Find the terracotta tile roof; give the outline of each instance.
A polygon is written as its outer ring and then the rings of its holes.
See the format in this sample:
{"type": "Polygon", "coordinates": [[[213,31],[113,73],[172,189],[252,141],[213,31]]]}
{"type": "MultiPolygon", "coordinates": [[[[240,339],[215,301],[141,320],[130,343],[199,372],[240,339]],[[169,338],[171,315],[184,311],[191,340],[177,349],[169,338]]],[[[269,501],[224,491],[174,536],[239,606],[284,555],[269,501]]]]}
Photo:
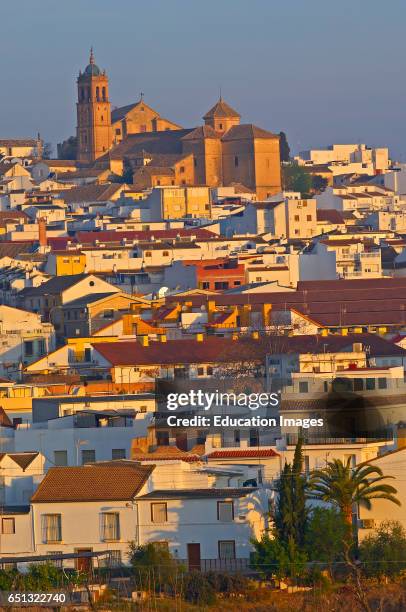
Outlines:
{"type": "Polygon", "coordinates": [[[147,481],[155,466],[144,466],[126,461],[127,462],[111,462],[104,464],[96,464],[77,467],[58,467],[50,468],[45,477],[32,497],[32,503],[61,502],[132,500],[147,481]]]}
{"type": "Polygon", "coordinates": [[[114,184],[101,184],[103,185],[92,184],[60,191],[58,196],[68,204],[72,203],[93,202],[101,202],[106,201],[115,196],[120,191],[124,191],[126,187],[124,184],[114,184]]]}
{"type": "Polygon", "coordinates": [[[140,453],[135,450],[131,458],[136,461],[154,461],[177,460],[181,460],[188,463],[200,461],[201,459],[198,455],[191,452],[182,451],[182,450],[175,446],[158,446],[154,451],[147,453],[140,453]]]}
{"type": "Polygon", "coordinates": [[[163,499],[180,499],[184,498],[191,499],[199,498],[203,499],[205,498],[216,499],[239,498],[244,497],[257,490],[257,487],[245,487],[241,488],[231,488],[219,489],[215,488],[199,489],[182,489],[160,490],[156,490],[137,498],[140,500],[163,499]]]}
{"type": "Polygon", "coordinates": [[[196,128],[188,134],[181,139],[185,141],[190,140],[213,139],[221,139],[221,134],[215,131],[212,127],[208,125],[203,125],[205,126],[200,126],[196,128]]]}
{"type": "Polygon", "coordinates": [[[231,127],[222,138],[223,141],[258,138],[259,139],[279,139],[279,136],[268,131],[258,127],[252,124],[242,124],[231,127]]]}
{"type": "MultiPolygon", "coordinates": [[[[350,280],[312,281],[300,281],[296,291],[266,292],[248,294],[240,293],[236,294],[226,293],[217,294],[214,299],[217,306],[225,306],[250,304],[251,308],[259,310],[262,304],[271,304],[273,311],[295,309],[326,326],[343,327],[351,325],[406,325],[406,312],[404,306],[406,299],[406,278],[398,278],[385,278],[350,280]]],[[[205,295],[187,295],[167,296],[166,301],[167,306],[188,301],[195,308],[206,304],[209,298],[205,295]]]]}
{"type": "Polygon", "coordinates": [[[212,108],[205,114],[203,118],[204,120],[214,118],[221,118],[225,117],[234,118],[239,118],[240,114],[224,101],[221,97],[212,108]]]}
{"type": "Polygon", "coordinates": [[[38,142],[37,140],[33,139],[0,139],[0,146],[15,147],[33,147],[37,146],[38,142]]]}
{"type": "Polygon", "coordinates": [[[338,211],[334,209],[326,209],[322,210],[317,210],[317,222],[328,222],[334,224],[344,224],[344,219],[342,214],[338,211]]]}
{"type": "Polygon", "coordinates": [[[279,454],[272,449],[250,448],[246,449],[232,449],[216,450],[206,455],[208,459],[230,459],[237,458],[235,459],[248,458],[258,458],[275,457],[279,457],[279,454]]]}

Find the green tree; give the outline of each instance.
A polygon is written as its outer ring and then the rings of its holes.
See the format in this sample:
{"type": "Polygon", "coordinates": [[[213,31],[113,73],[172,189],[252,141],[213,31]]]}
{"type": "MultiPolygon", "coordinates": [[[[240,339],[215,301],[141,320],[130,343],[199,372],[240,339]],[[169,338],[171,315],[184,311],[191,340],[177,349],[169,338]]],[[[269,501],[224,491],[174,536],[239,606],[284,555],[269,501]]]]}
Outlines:
{"type": "Polygon", "coordinates": [[[303,441],[300,436],[296,447],[292,465],[286,463],[283,469],[277,485],[277,497],[274,520],[277,536],[286,546],[292,540],[299,547],[303,546],[307,515],[306,506],[306,480],[302,473],[303,467],[303,453],[302,449],[303,441]]]}
{"type": "Polygon", "coordinates": [[[282,131],[279,134],[279,138],[280,158],[281,162],[289,162],[290,160],[290,147],[288,143],[286,133],[282,131]]]}
{"type": "Polygon", "coordinates": [[[383,481],[394,477],[390,476],[384,476],[382,471],[379,467],[371,465],[362,465],[352,469],[351,464],[351,458],[344,464],[341,460],[335,459],[327,464],[325,468],[314,471],[309,483],[310,498],[320,500],[334,505],[339,509],[348,525],[352,525],[352,511],[354,503],[371,510],[371,499],[384,499],[401,506],[396,496],[397,489],[383,481]]]}
{"type": "Polygon", "coordinates": [[[283,542],[277,539],[277,535],[275,531],[272,538],[268,534],[264,534],[261,540],[253,540],[254,551],[251,558],[251,567],[257,571],[264,578],[269,579],[274,576],[279,579],[288,578],[296,578],[304,575],[306,568],[307,556],[305,552],[298,547],[292,538],[289,542],[283,542]]]}
{"type": "Polygon", "coordinates": [[[325,564],[329,569],[331,576],[333,572],[333,566],[336,561],[343,560],[344,556],[345,542],[350,538],[350,530],[341,513],[335,508],[315,507],[311,512],[308,520],[305,537],[305,547],[309,560],[319,563],[325,564]]]}
{"type": "Polygon", "coordinates": [[[402,574],[406,567],[406,532],[402,525],[396,521],[386,521],[381,524],[376,533],[367,536],[361,543],[359,547],[359,557],[363,565],[363,572],[366,576],[379,578],[386,577],[393,578],[402,574]]]}
{"type": "Polygon", "coordinates": [[[151,543],[144,545],[138,546],[132,541],[129,547],[129,558],[134,572],[135,578],[141,588],[148,590],[157,590],[161,589],[171,591],[174,587],[183,568],[179,564],[172,556],[167,548],[157,543],[151,543]]]}
{"type": "Polygon", "coordinates": [[[312,189],[317,192],[321,192],[325,190],[328,184],[328,179],[320,175],[316,175],[318,174],[312,176],[312,189]]]}
{"type": "Polygon", "coordinates": [[[304,198],[309,195],[312,188],[312,179],[309,173],[295,162],[291,162],[282,166],[283,182],[284,190],[291,191],[300,192],[304,198]]]}

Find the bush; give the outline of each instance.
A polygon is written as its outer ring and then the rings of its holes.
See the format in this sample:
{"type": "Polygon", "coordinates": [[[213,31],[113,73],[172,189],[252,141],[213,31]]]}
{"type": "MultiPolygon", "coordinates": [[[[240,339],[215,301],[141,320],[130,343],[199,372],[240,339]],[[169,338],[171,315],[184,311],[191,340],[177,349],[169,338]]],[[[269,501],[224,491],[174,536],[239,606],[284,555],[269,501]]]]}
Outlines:
{"type": "Polygon", "coordinates": [[[53,564],[49,562],[41,564],[30,564],[29,569],[27,574],[23,576],[24,588],[28,591],[47,591],[60,586],[62,582],[62,572],[53,564]]]}
{"type": "Polygon", "coordinates": [[[346,523],[342,514],[337,510],[333,508],[316,507],[312,511],[306,528],[305,537],[305,547],[309,560],[323,564],[328,567],[331,573],[335,562],[343,559],[343,555],[345,544],[351,537],[351,530],[346,523]]]}
{"type": "Polygon", "coordinates": [[[216,593],[221,593],[225,595],[230,595],[245,592],[248,588],[248,579],[240,574],[231,574],[224,572],[209,571],[204,575],[216,593]]]}
{"type": "Polygon", "coordinates": [[[363,573],[367,576],[381,578],[385,576],[393,578],[400,575],[406,568],[406,531],[398,521],[385,521],[380,526],[376,533],[369,535],[366,539],[362,541],[359,547],[359,557],[363,565],[363,573]]]}
{"type": "Polygon", "coordinates": [[[183,587],[183,596],[186,601],[199,605],[211,605],[216,601],[215,590],[205,574],[197,571],[188,573],[184,578],[183,587]]]}
{"type": "Polygon", "coordinates": [[[255,550],[252,556],[251,567],[256,570],[263,577],[269,579],[274,576],[280,579],[304,577],[306,574],[306,566],[307,556],[305,552],[299,549],[292,539],[286,544],[275,537],[271,539],[268,534],[265,534],[260,541],[252,541],[255,550]]]}
{"type": "Polygon", "coordinates": [[[144,590],[163,590],[169,592],[173,591],[180,575],[183,571],[183,569],[170,553],[167,548],[153,543],[141,546],[137,546],[131,542],[129,554],[130,560],[136,580],[140,588],[144,590]]]}

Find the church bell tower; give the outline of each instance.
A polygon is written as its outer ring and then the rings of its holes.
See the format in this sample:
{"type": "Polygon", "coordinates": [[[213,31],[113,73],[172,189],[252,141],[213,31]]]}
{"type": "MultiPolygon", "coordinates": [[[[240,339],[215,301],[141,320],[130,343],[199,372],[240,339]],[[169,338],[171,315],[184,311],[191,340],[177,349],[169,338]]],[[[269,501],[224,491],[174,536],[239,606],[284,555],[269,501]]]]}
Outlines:
{"type": "Polygon", "coordinates": [[[105,71],[101,71],[95,63],[93,49],[91,49],[89,63],[82,74],[80,71],[77,81],[78,92],[77,111],[77,160],[86,163],[92,163],[107,152],[111,148],[112,144],[111,111],[109,98],[108,79],[105,71]]]}

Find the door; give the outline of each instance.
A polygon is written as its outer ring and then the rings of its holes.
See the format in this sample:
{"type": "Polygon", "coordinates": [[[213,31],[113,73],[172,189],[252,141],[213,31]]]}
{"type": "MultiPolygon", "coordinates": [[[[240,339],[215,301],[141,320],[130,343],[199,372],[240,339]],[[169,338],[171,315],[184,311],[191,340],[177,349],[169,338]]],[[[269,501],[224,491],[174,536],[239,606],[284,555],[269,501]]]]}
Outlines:
{"type": "MultiPolygon", "coordinates": [[[[90,573],[92,569],[92,557],[88,556],[84,557],[79,557],[75,559],[75,569],[80,572],[90,573]]],[[[93,549],[89,548],[79,548],[74,551],[79,554],[82,553],[91,553],[93,549]]]]}
{"type": "Polygon", "coordinates": [[[201,570],[200,543],[188,543],[187,546],[188,561],[189,571],[194,570],[201,570]]]}

